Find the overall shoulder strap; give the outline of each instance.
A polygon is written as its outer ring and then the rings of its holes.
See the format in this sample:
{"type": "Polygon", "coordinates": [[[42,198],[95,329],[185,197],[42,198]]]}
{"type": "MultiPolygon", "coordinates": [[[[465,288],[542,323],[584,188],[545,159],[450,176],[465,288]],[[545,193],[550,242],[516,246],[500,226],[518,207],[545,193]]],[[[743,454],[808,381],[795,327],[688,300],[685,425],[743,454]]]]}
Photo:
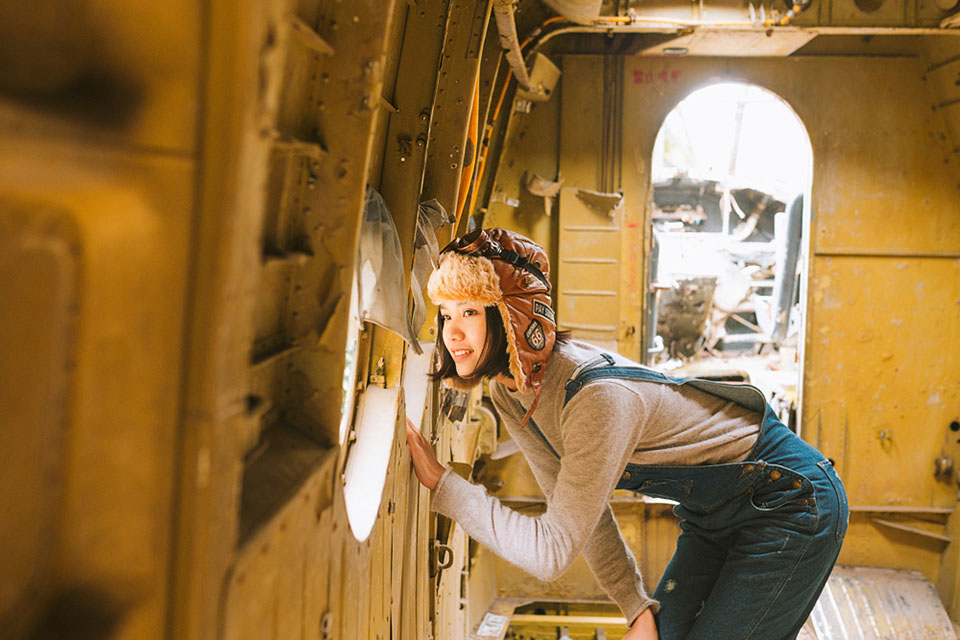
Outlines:
{"type": "Polygon", "coordinates": [[[686,379],[672,378],[652,369],[640,365],[628,366],[617,366],[613,357],[605,352],[599,356],[578,366],[574,371],[564,387],[566,391],[564,406],[589,382],[600,379],[620,379],[646,381],[670,384],[682,384],[686,379]]]}
{"type": "Polygon", "coordinates": [[[623,379],[675,385],[689,384],[693,387],[716,396],[735,402],[747,408],[764,414],[766,407],[766,399],[758,388],[749,384],[738,384],[695,378],[684,378],[668,376],[658,371],[641,365],[627,366],[616,366],[613,357],[605,353],[600,356],[578,366],[565,385],[566,394],[564,401],[564,407],[585,384],[598,379],[623,379]]]}

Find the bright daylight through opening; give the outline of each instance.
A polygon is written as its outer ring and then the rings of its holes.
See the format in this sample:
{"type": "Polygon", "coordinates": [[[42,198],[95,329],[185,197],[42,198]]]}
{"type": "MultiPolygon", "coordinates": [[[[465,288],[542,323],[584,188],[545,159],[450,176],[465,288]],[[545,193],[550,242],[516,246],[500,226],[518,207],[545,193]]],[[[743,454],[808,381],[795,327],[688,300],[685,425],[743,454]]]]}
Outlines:
{"type": "Polygon", "coordinates": [[[656,140],[652,162],[654,250],[651,257],[651,299],[648,308],[648,356],[650,364],[666,370],[682,370],[688,374],[749,381],[761,388],[787,423],[795,421],[803,296],[800,292],[805,265],[806,219],[804,207],[811,181],[812,154],[809,139],[800,119],[779,97],[757,86],[726,82],[700,89],[679,103],[666,118],[656,140]]]}

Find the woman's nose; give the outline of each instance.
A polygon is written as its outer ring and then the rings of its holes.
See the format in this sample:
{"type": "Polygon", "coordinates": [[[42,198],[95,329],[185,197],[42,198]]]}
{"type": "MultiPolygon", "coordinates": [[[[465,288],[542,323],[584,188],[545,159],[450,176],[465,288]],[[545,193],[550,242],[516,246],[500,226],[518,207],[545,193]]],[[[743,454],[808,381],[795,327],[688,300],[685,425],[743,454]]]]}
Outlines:
{"type": "Polygon", "coordinates": [[[447,333],[450,338],[462,338],[464,334],[462,330],[457,322],[452,320],[445,323],[445,328],[447,333]]]}

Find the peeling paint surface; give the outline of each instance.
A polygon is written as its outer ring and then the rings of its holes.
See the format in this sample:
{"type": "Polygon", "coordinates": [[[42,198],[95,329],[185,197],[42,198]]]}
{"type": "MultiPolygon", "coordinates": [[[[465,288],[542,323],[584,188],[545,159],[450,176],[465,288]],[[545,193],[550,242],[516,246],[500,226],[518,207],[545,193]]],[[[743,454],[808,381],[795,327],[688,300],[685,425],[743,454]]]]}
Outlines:
{"type": "Polygon", "coordinates": [[[932,475],[933,462],[939,455],[955,455],[943,450],[948,427],[960,400],[960,359],[953,356],[957,319],[956,300],[960,293],[960,271],[954,261],[932,259],[896,260],[866,256],[813,258],[816,285],[811,288],[807,350],[805,357],[803,436],[836,462],[852,504],[944,507],[956,504],[956,491],[932,475]],[[875,463],[897,471],[886,474],[875,474],[875,463]]]}

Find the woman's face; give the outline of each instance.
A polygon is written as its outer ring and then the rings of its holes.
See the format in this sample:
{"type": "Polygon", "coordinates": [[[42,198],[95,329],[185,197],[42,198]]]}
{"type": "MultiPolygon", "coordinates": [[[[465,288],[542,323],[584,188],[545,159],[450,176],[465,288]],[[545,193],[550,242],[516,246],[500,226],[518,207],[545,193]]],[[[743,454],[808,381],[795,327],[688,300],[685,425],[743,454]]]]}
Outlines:
{"type": "Polygon", "coordinates": [[[444,322],[442,333],[443,344],[455,363],[457,374],[461,377],[469,377],[476,369],[484,350],[487,332],[486,315],[484,305],[470,302],[441,300],[439,309],[444,322]]]}

